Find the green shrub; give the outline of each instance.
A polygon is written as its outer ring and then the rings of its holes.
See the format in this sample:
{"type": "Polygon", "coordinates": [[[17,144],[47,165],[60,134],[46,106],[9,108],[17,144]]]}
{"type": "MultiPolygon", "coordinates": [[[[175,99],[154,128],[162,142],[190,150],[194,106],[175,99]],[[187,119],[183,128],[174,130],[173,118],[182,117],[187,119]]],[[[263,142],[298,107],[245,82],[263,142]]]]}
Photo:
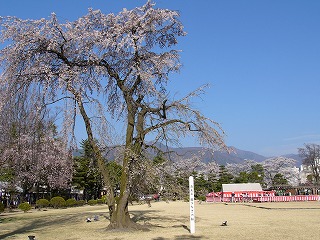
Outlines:
{"type": "Polygon", "coordinates": [[[196,198],[200,201],[206,201],[206,197],[202,195],[203,196],[199,196],[196,198]]]}
{"type": "Polygon", "coordinates": [[[0,213],[4,212],[4,208],[5,208],[3,203],[0,201],[0,213]]]}
{"type": "Polygon", "coordinates": [[[184,202],[189,202],[189,196],[187,196],[183,198],[184,202]]]}
{"type": "Polygon", "coordinates": [[[30,211],[32,207],[31,206],[28,202],[24,202],[18,205],[18,207],[19,209],[25,212],[29,211],[29,209],[30,211]]]}
{"type": "Polygon", "coordinates": [[[78,200],[77,202],[77,206],[82,206],[86,204],[86,201],[84,200],[78,200]]]}
{"type": "Polygon", "coordinates": [[[72,207],[77,206],[77,201],[73,198],[69,199],[67,199],[66,202],[66,206],[68,207],[72,207]]]}
{"type": "Polygon", "coordinates": [[[104,200],[102,199],[97,199],[97,204],[104,204],[104,200]]]}
{"type": "Polygon", "coordinates": [[[104,196],[103,195],[101,199],[105,205],[106,201],[107,203],[107,199],[105,195],[104,196]]]}
{"type": "Polygon", "coordinates": [[[60,208],[65,207],[66,203],[66,200],[65,202],[64,198],[57,196],[58,197],[53,197],[50,201],[50,205],[54,208],[60,208]]]}
{"type": "Polygon", "coordinates": [[[46,199],[40,199],[36,201],[36,207],[41,208],[47,208],[49,206],[50,202],[46,199]]]}
{"type": "Polygon", "coordinates": [[[96,205],[97,204],[97,200],[92,200],[94,199],[88,201],[88,205],[96,205]]]}

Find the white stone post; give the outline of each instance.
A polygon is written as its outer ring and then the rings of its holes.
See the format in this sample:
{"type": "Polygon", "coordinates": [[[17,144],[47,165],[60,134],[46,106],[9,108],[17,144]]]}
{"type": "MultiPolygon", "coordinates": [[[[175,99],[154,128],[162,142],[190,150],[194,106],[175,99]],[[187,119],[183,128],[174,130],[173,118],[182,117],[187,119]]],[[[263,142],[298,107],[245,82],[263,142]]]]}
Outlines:
{"type": "Polygon", "coordinates": [[[191,234],[195,233],[195,214],[194,197],[194,180],[193,176],[190,176],[189,179],[189,192],[190,210],[190,232],[191,234]]]}

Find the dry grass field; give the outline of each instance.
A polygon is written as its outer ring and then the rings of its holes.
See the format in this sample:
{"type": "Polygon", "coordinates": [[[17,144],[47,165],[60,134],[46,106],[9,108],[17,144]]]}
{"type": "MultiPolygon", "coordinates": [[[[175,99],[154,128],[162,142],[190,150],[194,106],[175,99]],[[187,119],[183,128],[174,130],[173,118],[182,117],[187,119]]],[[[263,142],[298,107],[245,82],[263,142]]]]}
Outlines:
{"type": "Polygon", "coordinates": [[[149,208],[146,204],[129,206],[132,217],[142,225],[148,228],[144,231],[106,231],[108,213],[105,206],[88,206],[65,209],[49,209],[45,211],[33,210],[27,213],[19,212],[5,212],[0,215],[0,239],[28,240],[28,235],[35,235],[37,240],[75,240],[88,239],[92,240],[107,239],[119,240],[136,239],[166,240],[209,239],[235,239],[239,240],[262,239],[288,239],[292,240],[311,239],[319,239],[320,233],[320,202],[267,203],[250,203],[246,204],[236,203],[232,204],[216,203],[196,203],[196,234],[189,234],[189,204],[185,202],[155,202],[149,208]],[[87,217],[93,218],[95,215],[99,216],[99,221],[86,222],[87,217]],[[225,219],[229,222],[227,226],[220,226],[225,219]]]}

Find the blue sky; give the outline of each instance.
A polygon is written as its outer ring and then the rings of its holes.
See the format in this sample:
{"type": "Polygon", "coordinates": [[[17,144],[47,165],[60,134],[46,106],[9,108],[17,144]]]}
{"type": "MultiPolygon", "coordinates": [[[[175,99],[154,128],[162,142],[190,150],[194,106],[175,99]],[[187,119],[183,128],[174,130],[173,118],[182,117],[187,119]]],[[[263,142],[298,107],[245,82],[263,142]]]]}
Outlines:
{"type": "MultiPolygon", "coordinates": [[[[181,73],[172,77],[171,93],[184,94],[206,83],[211,86],[202,100],[195,102],[194,106],[202,111],[209,117],[220,123],[227,135],[226,144],[245,150],[253,151],[266,156],[272,156],[289,153],[297,153],[297,147],[303,147],[304,143],[320,143],[320,111],[319,107],[320,75],[320,1],[316,0],[260,0],[224,0],[154,0],[157,7],[178,10],[188,35],[180,40],[178,48],[182,50],[181,57],[182,66],[181,73]]],[[[8,1],[0,0],[0,16],[14,16],[34,19],[50,17],[51,12],[55,12],[61,21],[74,20],[87,13],[87,8],[100,9],[105,13],[118,12],[125,8],[129,9],[143,5],[146,1],[134,0],[98,0],[94,1],[64,0],[8,1]]],[[[187,140],[184,145],[189,146],[198,145],[194,140],[187,140]]]]}

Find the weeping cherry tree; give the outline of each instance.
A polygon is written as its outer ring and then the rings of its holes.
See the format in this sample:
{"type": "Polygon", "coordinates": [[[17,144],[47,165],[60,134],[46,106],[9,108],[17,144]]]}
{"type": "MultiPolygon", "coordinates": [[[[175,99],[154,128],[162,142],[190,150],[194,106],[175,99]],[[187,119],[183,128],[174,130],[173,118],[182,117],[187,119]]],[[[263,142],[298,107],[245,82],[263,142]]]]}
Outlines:
{"type": "Polygon", "coordinates": [[[199,138],[199,143],[212,149],[226,148],[223,140],[224,132],[216,122],[206,117],[191,106],[190,101],[202,94],[205,86],[194,91],[181,99],[174,99],[167,90],[170,73],[178,72],[180,68],[179,52],[175,47],[178,42],[178,38],[186,35],[180,22],[178,12],[166,9],[157,9],[153,3],[147,2],[144,6],[129,10],[124,9],[118,14],[105,14],[98,10],[89,9],[88,14],[72,22],[60,23],[54,13],[49,19],[31,20],[24,20],[13,17],[1,17],[1,42],[7,45],[0,51],[0,60],[2,68],[1,83],[4,88],[1,101],[16,94],[10,90],[36,86],[42,94],[44,105],[53,104],[60,100],[64,100],[65,114],[64,120],[65,132],[73,135],[75,114],[80,113],[85,124],[88,140],[91,144],[108,193],[107,203],[109,207],[110,221],[109,228],[124,228],[139,227],[130,217],[128,209],[128,200],[135,183],[134,179],[139,175],[139,168],[146,160],[146,149],[154,147],[156,142],[164,142],[168,144],[178,144],[181,138],[191,135],[199,138]],[[124,125],[123,139],[122,168],[119,200],[115,202],[113,190],[99,146],[95,143],[94,139],[107,143],[112,138],[108,121],[111,117],[124,125]],[[93,126],[100,126],[96,130],[93,126]]]}

